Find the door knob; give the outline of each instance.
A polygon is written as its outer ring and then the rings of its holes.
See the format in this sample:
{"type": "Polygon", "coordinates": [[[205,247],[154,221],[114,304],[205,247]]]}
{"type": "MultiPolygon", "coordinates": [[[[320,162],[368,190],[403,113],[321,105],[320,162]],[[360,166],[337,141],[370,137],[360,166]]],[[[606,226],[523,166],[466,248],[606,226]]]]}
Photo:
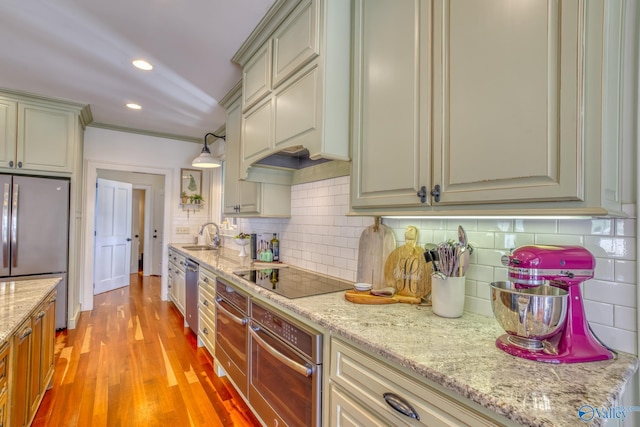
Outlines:
{"type": "Polygon", "coordinates": [[[129,242],[133,240],[131,238],[127,238],[127,239],[125,240],[129,242]]]}

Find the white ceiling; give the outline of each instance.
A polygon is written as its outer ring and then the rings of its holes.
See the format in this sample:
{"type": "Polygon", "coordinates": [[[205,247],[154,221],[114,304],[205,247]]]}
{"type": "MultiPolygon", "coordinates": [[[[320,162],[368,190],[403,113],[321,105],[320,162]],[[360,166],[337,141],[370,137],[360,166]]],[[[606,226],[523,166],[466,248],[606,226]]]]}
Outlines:
{"type": "Polygon", "coordinates": [[[4,0],[0,4],[0,87],[89,104],[96,123],[203,140],[203,135],[220,127],[225,122],[225,110],[217,103],[241,77],[240,68],[230,60],[272,4],[272,0],[4,0]],[[133,68],[131,60],[143,57],[154,65],[154,70],[146,72],[133,68]],[[129,101],[142,105],[142,110],[134,111],[124,107],[129,101]]]}

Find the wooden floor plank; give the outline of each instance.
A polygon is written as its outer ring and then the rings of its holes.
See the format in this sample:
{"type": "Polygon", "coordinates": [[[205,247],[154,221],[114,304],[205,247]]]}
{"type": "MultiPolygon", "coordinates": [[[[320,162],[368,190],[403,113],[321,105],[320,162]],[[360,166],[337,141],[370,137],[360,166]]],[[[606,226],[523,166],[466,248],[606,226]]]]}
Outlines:
{"type": "Polygon", "coordinates": [[[137,426],[195,426],[229,427],[236,426],[259,426],[258,422],[227,379],[215,377],[212,358],[205,349],[196,347],[197,339],[189,329],[184,327],[184,320],[172,303],[160,300],[160,277],[143,277],[133,274],[130,286],[95,296],[93,311],[81,313],[76,329],[58,332],[56,338],[53,386],[46,394],[33,422],[33,427],[50,426],[137,426]]]}

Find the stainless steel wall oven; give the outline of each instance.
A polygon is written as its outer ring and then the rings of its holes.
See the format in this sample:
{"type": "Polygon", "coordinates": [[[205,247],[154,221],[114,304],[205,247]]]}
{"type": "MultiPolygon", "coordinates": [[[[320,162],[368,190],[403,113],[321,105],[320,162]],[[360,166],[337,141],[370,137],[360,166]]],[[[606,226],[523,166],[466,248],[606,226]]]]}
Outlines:
{"type": "Polygon", "coordinates": [[[227,282],[217,278],[216,283],[216,330],[215,357],[240,392],[247,396],[248,348],[248,321],[249,297],[227,282]]]}
{"type": "Polygon", "coordinates": [[[322,376],[322,334],[253,300],[251,302],[250,343],[249,403],[267,425],[280,426],[320,427],[321,422],[322,376]]]}

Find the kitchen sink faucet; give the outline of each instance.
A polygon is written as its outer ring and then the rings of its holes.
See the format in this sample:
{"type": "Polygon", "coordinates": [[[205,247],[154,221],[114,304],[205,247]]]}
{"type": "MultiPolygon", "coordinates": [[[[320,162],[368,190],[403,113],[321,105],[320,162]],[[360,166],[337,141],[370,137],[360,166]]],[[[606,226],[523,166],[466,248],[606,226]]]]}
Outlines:
{"type": "Polygon", "coordinates": [[[209,225],[213,225],[216,229],[216,232],[212,242],[211,241],[211,246],[215,249],[217,249],[221,247],[220,232],[219,226],[214,222],[207,222],[201,226],[198,234],[203,235],[204,228],[209,225]]]}

